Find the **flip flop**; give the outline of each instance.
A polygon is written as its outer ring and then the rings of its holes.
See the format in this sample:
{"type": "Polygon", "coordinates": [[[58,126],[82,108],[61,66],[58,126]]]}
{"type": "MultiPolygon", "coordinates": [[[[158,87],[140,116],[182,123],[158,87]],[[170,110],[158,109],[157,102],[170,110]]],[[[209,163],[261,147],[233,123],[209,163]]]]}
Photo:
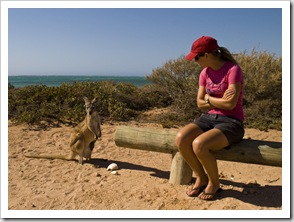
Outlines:
{"type": "Polygon", "coordinates": [[[202,185],[204,186],[201,186],[193,188],[190,190],[186,192],[187,196],[192,197],[197,197],[200,193],[204,191],[206,187],[206,185],[202,185]],[[199,191],[191,194],[188,194],[194,191],[198,191],[197,190],[199,191]]]}
{"type": "Polygon", "coordinates": [[[222,188],[218,188],[218,190],[214,193],[206,193],[204,189],[203,192],[197,196],[200,198],[200,199],[208,201],[210,200],[214,200],[215,197],[223,191],[223,189],[222,188]],[[207,198],[201,198],[202,195],[207,195],[212,197],[205,199],[207,198]]]}

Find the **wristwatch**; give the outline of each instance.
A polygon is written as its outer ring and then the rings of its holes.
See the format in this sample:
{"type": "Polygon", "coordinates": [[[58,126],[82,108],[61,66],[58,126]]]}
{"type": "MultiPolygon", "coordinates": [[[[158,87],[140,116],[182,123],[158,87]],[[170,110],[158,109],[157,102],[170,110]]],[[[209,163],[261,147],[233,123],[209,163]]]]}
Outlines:
{"type": "Polygon", "coordinates": [[[209,97],[208,95],[205,99],[205,101],[208,105],[210,102],[209,101],[209,97]]]}

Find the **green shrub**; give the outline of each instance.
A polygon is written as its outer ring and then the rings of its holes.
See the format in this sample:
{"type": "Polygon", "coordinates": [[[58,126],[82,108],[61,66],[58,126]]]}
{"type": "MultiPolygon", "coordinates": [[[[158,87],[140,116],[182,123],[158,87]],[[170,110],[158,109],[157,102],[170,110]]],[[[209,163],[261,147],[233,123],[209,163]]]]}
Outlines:
{"type": "Polygon", "coordinates": [[[254,48],[249,56],[244,53],[239,54],[236,58],[244,73],[245,81],[244,103],[245,121],[246,126],[264,130],[271,129],[275,129],[282,130],[282,58],[269,53],[265,51],[257,52],[254,48]]]}
{"type": "Polygon", "coordinates": [[[44,85],[30,86],[19,88],[9,90],[8,99],[9,119],[20,123],[37,124],[45,120],[49,122],[51,121],[66,122],[79,122],[84,118],[85,114],[83,97],[85,96],[91,99],[98,96],[98,110],[102,117],[114,120],[121,120],[126,121],[137,116],[140,112],[152,107],[159,106],[158,101],[164,101],[165,99],[159,100],[156,95],[159,95],[158,91],[151,92],[149,88],[139,88],[131,84],[125,83],[115,83],[108,81],[104,81],[102,82],[82,82],[70,84],[63,84],[58,87],[48,87],[44,85]],[[151,94],[154,99],[149,99],[151,94]]]}
{"type": "MultiPolygon", "coordinates": [[[[282,112],[282,58],[266,52],[259,52],[252,50],[250,56],[244,52],[237,55],[236,59],[243,70],[245,82],[244,104],[245,120],[245,126],[264,130],[271,129],[276,129],[281,130],[282,112]]],[[[176,60],[171,60],[167,62],[161,67],[153,70],[152,74],[147,78],[158,87],[166,91],[172,99],[171,107],[172,113],[162,117],[160,121],[165,125],[173,125],[184,124],[191,121],[201,113],[196,104],[196,100],[198,88],[198,81],[199,75],[202,69],[195,61],[186,61],[183,56],[176,60]],[[176,112],[177,118],[173,120],[176,112]]]]}
{"type": "MultiPolygon", "coordinates": [[[[38,124],[43,121],[74,122],[79,122],[84,118],[85,114],[83,97],[93,98],[98,96],[98,107],[101,117],[113,120],[118,120],[127,121],[138,116],[143,111],[154,108],[169,107],[170,112],[162,114],[156,119],[165,127],[180,126],[190,122],[201,114],[196,104],[196,100],[198,88],[198,78],[202,69],[195,61],[186,61],[185,57],[181,56],[180,58],[168,61],[161,67],[155,68],[152,73],[146,78],[153,83],[142,87],[137,87],[128,83],[115,83],[110,81],[94,82],[76,82],[72,84],[63,84],[58,87],[48,87],[44,85],[30,86],[19,88],[15,88],[9,83],[8,101],[9,119],[19,123],[38,124]]],[[[244,104],[245,118],[245,127],[251,127],[263,130],[272,129],[276,129],[281,130],[282,124],[282,58],[266,52],[258,52],[253,49],[249,55],[244,52],[237,55],[236,59],[243,70],[245,82],[244,104]]]]}
{"type": "MultiPolygon", "coordinates": [[[[201,71],[201,67],[195,62],[191,62],[186,60],[184,56],[182,56],[175,60],[171,60],[166,62],[163,67],[157,68],[153,70],[151,75],[146,78],[153,83],[159,88],[167,93],[170,98],[170,101],[172,113],[168,114],[165,114],[165,118],[169,119],[169,125],[173,125],[171,123],[176,113],[176,124],[183,122],[188,122],[192,118],[200,114],[200,110],[198,110],[196,104],[196,100],[198,88],[198,78],[201,71]]],[[[161,117],[162,121],[165,120],[161,117]]]]}
{"type": "Polygon", "coordinates": [[[8,83],[8,89],[14,89],[15,87],[10,83],[8,83]]]}

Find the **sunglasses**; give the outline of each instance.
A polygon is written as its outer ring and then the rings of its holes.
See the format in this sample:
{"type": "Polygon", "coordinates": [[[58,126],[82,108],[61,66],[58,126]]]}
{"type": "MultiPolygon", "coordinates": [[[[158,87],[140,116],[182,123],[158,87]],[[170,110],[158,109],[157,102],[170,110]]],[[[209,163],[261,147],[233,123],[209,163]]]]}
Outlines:
{"type": "Polygon", "coordinates": [[[199,57],[201,57],[205,55],[205,53],[200,53],[194,58],[196,62],[197,61],[201,58],[199,57]]]}

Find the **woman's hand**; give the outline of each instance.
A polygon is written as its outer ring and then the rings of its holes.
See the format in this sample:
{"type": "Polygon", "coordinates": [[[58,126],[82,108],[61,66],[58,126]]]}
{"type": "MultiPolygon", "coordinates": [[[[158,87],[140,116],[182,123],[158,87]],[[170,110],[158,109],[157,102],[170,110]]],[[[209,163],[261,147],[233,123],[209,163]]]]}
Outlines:
{"type": "Polygon", "coordinates": [[[204,99],[206,101],[210,100],[209,99],[209,94],[205,94],[204,99]]]}
{"type": "Polygon", "coordinates": [[[236,92],[237,91],[233,88],[228,88],[223,95],[223,97],[221,98],[228,100],[232,99],[234,96],[236,92]]]}

